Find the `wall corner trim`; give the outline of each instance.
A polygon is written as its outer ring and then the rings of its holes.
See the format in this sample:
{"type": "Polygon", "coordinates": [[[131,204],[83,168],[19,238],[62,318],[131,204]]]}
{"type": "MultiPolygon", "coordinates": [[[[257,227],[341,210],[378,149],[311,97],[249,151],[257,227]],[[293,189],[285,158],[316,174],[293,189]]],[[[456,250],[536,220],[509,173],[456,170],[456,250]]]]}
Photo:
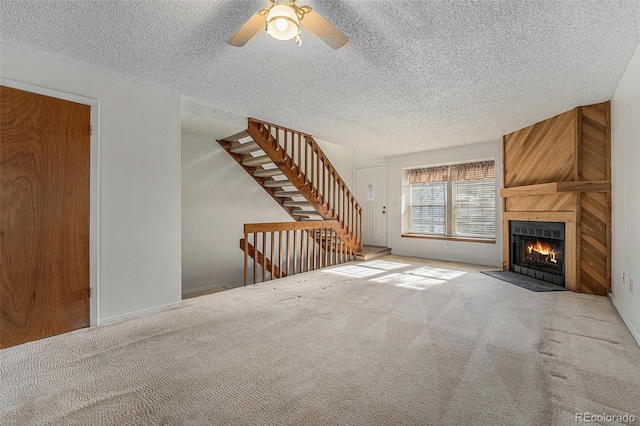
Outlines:
{"type": "Polygon", "coordinates": [[[629,319],[618,307],[616,303],[616,300],[612,293],[609,293],[609,297],[616,311],[632,335],[636,341],[636,342],[640,348],[640,331],[635,329],[632,323],[629,319]]]}

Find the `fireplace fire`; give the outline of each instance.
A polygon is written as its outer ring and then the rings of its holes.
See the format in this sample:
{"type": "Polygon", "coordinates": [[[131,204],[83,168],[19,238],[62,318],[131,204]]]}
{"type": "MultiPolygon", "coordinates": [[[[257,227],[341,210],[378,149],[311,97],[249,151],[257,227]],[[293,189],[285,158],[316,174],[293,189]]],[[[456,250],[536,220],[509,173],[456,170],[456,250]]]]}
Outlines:
{"type": "Polygon", "coordinates": [[[544,243],[540,241],[536,241],[535,243],[525,243],[527,250],[528,255],[527,255],[525,260],[542,264],[556,264],[558,263],[556,251],[554,249],[550,244],[544,243]]]}
{"type": "Polygon", "coordinates": [[[510,242],[511,270],[515,272],[559,285],[564,286],[564,245],[565,234],[564,223],[556,222],[546,222],[510,221],[510,242]]]}

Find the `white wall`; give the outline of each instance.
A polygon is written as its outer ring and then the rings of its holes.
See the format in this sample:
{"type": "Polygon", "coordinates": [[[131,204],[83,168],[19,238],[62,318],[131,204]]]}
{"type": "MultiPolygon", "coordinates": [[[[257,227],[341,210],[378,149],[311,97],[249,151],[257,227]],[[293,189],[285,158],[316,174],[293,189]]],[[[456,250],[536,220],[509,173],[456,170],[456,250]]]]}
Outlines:
{"type": "Polygon", "coordinates": [[[612,171],[612,289],[611,298],[618,311],[640,345],[640,225],[639,221],[640,203],[640,45],[632,58],[624,75],[611,101],[612,171]],[[629,289],[629,279],[634,281],[633,294],[629,289]],[[624,271],[625,277],[624,284],[622,276],[624,271]]]}
{"type": "Polygon", "coordinates": [[[351,191],[355,194],[354,175],[354,169],[380,164],[387,161],[384,157],[377,156],[362,152],[358,152],[346,147],[322,140],[315,139],[318,144],[341,176],[351,191]]]}
{"type": "Polygon", "coordinates": [[[211,137],[182,133],[182,212],[183,292],[224,284],[234,287],[243,285],[243,256],[239,243],[243,235],[243,224],[248,223],[277,222],[289,222],[293,220],[244,169],[211,137]]]}
{"type": "Polygon", "coordinates": [[[353,165],[355,152],[348,148],[336,144],[321,140],[315,139],[319,146],[333,165],[349,188],[353,190],[353,165]]]}
{"type": "Polygon", "coordinates": [[[37,53],[11,47],[3,44],[0,48],[0,75],[4,78],[100,100],[100,117],[99,134],[99,170],[100,176],[98,308],[98,322],[106,322],[179,302],[181,297],[180,204],[180,102],[179,95],[62,61],[37,53]]]}
{"type": "Polygon", "coordinates": [[[420,257],[433,259],[502,267],[502,202],[500,197],[496,196],[496,244],[437,240],[401,237],[402,230],[403,192],[403,187],[407,185],[405,169],[431,165],[451,164],[476,160],[495,159],[496,171],[496,195],[502,187],[503,168],[502,153],[502,141],[491,142],[416,153],[388,158],[388,186],[387,190],[388,198],[387,203],[388,209],[388,245],[394,254],[420,257]]]}

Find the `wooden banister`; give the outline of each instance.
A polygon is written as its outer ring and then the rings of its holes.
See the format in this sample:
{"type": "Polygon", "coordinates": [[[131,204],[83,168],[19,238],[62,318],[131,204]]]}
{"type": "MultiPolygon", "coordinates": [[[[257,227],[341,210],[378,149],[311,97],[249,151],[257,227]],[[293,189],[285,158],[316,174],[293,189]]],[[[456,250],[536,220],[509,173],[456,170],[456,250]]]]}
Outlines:
{"type": "Polygon", "coordinates": [[[250,118],[247,131],[270,158],[278,157],[282,161],[274,161],[282,172],[325,220],[336,220],[340,226],[339,236],[353,251],[360,251],[362,244],[361,238],[362,232],[362,209],[353,195],[333,165],[311,135],[262,121],[250,118]]]}
{"type": "Polygon", "coordinates": [[[251,283],[262,282],[342,263],[353,259],[355,252],[340,239],[341,224],[335,220],[317,221],[267,223],[245,224],[244,229],[244,237],[240,242],[240,247],[244,252],[244,285],[250,284],[250,277],[254,278],[251,283]],[[249,262],[249,258],[253,258],[253,262],[249,262]],[[250,271],[252,265],[253,271],[250,271]]]}
{"type": "Polygon", "coordinates": [[[240,247],[244,253],[244,284],[261,282],[350,261],[362,246],[362,208],[334,166],[311,135],[273,124],[250,118],[245,131],[217,142],[291,215],[295,222],[252,224],[245,224],[244,238],[240,240],[240,247]],[[250,137],[254,140],[241,149],[241,139],[250,137]],[[324,219],[319,221],[307,221],[305,217],[317,215],[324,219]],[[277,169],[263,167],[268,161],[274,163],[277,169]],[[253,156],[259,150],[264,151],[264,156],[253,156]],[[293,185],[296,191],[282,188],[293,185]],[[286,181],[275,176],[282,174],[286,181]],[[303,197],[306,201],[299,201],[296,197],[303,197]],[[309,211],[310,206],[315,212],[309,211]]]}
{"type": "MultiPolygon", "coordinates": [[[[253,258],[258,264],[262,265],[265,270],[270,270],[272,276],[275,276],[279,278],[285,277],[288,275],[283,272],[281,266],[277,266],[269,259],[264,256],[261,252],[256,250],[254,246],[245,239],[241,239],[240,242],[240,247],[245,253],[245,271],[249,270],[248,269],[247,264],[248,257],[253,258]]],[[[245,272],[245,286],[248,278],[245,272]]]]}

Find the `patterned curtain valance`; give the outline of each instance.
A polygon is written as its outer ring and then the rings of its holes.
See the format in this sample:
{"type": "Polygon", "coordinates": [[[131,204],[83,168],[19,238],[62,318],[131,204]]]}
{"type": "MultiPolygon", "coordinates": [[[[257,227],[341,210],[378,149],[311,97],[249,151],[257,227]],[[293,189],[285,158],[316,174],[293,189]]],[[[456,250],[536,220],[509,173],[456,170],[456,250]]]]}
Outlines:
{"type": "Polygon", "coordinates": [[[441,166],[439,167],[434,167],[419,169],[414,169],[409,172],[409,184],[418,183],[436,182],[447,181],[448,166],[441,166]]]}
{"type": "Polygon", "coordinates": [[[494,161],[486,161],[482,162],[462,164],[451,166],[451,181],[468,180],[476,180],[495,177],[495,165],[494,161]]]}

